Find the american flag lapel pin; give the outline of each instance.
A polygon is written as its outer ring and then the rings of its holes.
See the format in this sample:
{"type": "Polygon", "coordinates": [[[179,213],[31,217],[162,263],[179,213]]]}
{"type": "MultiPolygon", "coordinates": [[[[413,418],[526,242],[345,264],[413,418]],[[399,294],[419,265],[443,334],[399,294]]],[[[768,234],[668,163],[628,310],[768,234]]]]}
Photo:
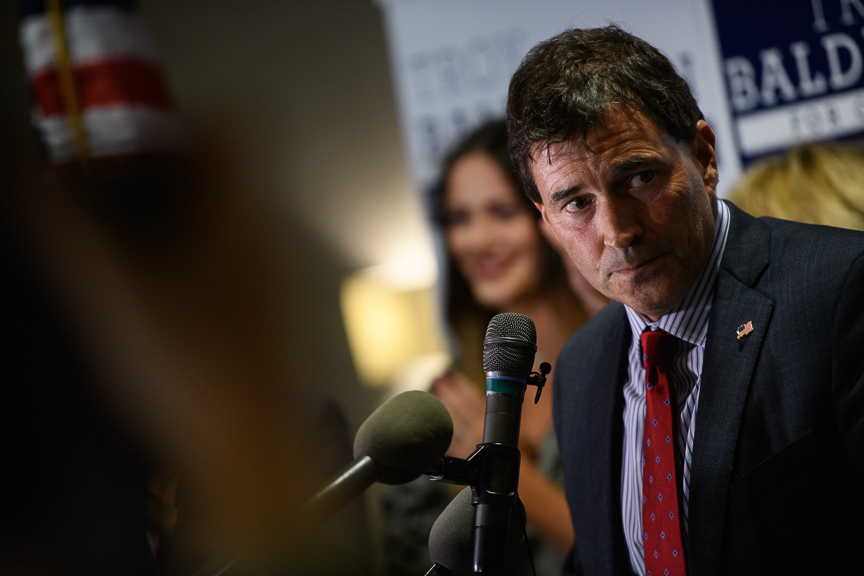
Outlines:
{"type": "Polygon", "coordinates": [[[736,331],[737,337],[739,340],[743,337],[753,332],[753,328],[752,321],[748,321],[746,324],[739,326],[736,331]]]}

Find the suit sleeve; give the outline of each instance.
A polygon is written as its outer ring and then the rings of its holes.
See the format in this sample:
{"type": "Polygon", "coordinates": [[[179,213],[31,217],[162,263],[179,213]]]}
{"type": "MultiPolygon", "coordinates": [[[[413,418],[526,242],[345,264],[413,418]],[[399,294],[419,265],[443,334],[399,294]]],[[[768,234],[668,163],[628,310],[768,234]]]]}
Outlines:
{"type": "Polygon", "coordinates": [[[574,544],[564,561],[561,572],[562,576],[582,576],[583,572],[578,557],[578,552],[574,544]]]}
{"type": "Polygon", "coordinates": [[[837,423],[841,441],[841,448],[846,458],[857,492],[859,504],[864,503],[864,254],[860,254],[854,262],[848,274],[839,298],[834,320],[832,383],[834,400],[837,412],[837,423]]]}

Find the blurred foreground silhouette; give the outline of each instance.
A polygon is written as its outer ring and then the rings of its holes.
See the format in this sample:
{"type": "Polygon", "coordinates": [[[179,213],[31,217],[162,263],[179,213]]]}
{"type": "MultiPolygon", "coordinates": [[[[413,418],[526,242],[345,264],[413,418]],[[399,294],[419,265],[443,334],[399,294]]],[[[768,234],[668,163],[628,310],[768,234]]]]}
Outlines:
{"type": "Polygon", "coordinates": [[[197,134],[190,155],[177,162],[159,163],[114,180],[85,178],[74,170],[61,173],[51,169],[35,132],[29,128],[22,70],[4,68],[2,82],[22,89],[4,101],[0,139],[0,260],[3,266],[2,436],[4,504],[0,505],[0,574],[207,574],[230,566],[229,574],[343,574],[345,560],[331,550],[321,553],[322,538],[302,523],[301,503],[351,457],[344,421],[332,404],[308,390],[315,378],[305,367],[303,336],[282,320],[304,270],[279,270],[271,230],[242,185],[233,149],[220,134],[197,134]]]}

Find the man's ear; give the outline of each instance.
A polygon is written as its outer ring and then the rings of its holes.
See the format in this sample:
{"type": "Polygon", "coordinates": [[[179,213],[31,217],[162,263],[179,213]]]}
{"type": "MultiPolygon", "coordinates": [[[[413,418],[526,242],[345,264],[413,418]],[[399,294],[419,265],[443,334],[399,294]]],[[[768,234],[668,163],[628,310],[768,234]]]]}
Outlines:
{"type": "Polygon", "coordinates": [[[545,210],[545,206],[541,203],[536,201],[532,203],[534,203],[535,207],[539,210],[544,221],[548,226],[549,222],[548,217],[545,210]]]}
{"type": "Polygon", "coordinates": [[[718,182],[718,175],[715,146],[715,136],[713,131],[709,125],[703,120],[697,121],[697,133],[692,146],[694,155],[701,168],[701,175],[707,190],[712,197],[716,195],[716,189],[718,182]]]}
{"type": "Polygon", "coordinates": [[[539,231],[545,240],[560,254],[562,258],[568,258],[554,231],[545,218],[541,218],[537,224],[539,231]]]}
{"type": "Polygon", "coordinates": [[[560,254],[562,258],[569,258],[563,248],[554,230],[550,224],[543,204],[538,202],[533,202],[542,215],[541,221],[538,221],[538,227],[541,234],[552,247],[560,254]]]}

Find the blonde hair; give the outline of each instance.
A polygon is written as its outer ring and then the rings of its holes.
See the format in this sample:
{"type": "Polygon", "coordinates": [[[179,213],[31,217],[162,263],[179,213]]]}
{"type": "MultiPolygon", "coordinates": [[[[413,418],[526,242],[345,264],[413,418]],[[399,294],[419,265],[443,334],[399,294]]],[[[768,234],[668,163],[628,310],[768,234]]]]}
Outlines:
{"type": "Polygon", "coordinates": [[[851,147],[835,144],[821,144],[793,148],[782,155],[757,162],[748,169],[728,198],[739,207],[754,216],[770,216],[788,220],[846,228],[864,230],[864,146],[851,147]]]}

